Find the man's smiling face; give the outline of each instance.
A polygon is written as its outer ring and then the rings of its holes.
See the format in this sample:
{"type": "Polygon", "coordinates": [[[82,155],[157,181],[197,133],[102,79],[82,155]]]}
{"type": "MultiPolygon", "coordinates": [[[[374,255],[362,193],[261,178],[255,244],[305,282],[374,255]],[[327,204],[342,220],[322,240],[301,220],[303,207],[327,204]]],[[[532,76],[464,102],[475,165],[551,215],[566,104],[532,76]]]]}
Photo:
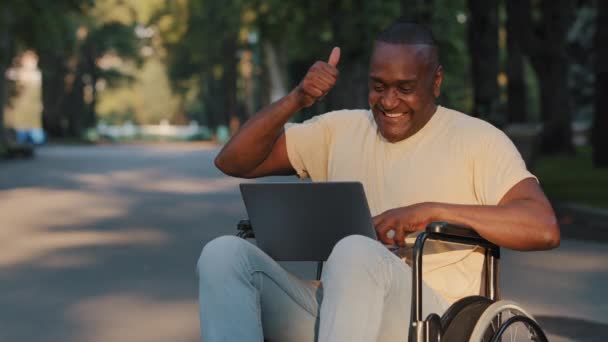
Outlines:
{"type": "Polygon", "coordinates": [[[380,133],[389,142],[397,142],[405,139],[415,134],[428,122],[436,110],[435,99],[439,95],[442,78],[442,71],[437,62],[436,51],[431,45],[421,45],[392,44],[378,41],[375,45],[370,62],[369,87],[368,100],[380,133]]]}

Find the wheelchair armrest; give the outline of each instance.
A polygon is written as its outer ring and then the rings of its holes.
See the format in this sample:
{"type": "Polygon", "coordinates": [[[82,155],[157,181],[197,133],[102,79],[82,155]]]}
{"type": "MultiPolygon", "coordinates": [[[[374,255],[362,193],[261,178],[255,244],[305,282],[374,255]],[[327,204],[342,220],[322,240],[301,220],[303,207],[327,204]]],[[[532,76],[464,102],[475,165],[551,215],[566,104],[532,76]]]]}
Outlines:
{"type": "Polygon", "coordinates": [[[458,225],[447,222],[433,222],[427,226],[426,231],[430,239],[463,244],[472,245],[478,245],[487,248],[494,249],[498,249],[498,246],[490,242],[482,237],[470,227],[458,225]]]}
{"type": "Polygon", "coordinates": [[[430,233],[445,234],[443,235],[471,238],[477,238],[481,239],[481,236],[470,227],[458,225],[447,222],[433,222],[426,227],[426,231],[430,233]]]}

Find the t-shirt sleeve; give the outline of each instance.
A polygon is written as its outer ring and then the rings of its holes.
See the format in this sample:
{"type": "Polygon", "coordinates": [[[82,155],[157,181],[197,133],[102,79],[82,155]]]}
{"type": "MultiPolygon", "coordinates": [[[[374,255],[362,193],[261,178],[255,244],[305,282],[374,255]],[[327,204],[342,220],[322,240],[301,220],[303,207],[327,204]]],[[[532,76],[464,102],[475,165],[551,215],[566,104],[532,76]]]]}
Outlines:
{"type": "Polygon", "coordinates": [[[501,131],[494,127],[481,144],[478,145],[477,154],[473,156],[474,160],[474,183],[476,195],[481,204],[490,205],[494,205],[498,204],[505,194],[514,186],[519,182],[527,178],[534,178],[539,181],[532,173],[527,170],[525,163],[516,147],[510,139],[501,131]]]}
{"type": "Polygon", "coordinates": [[[288,157],[291,164],[300,178],[310,178],[314,181],[327,181],[328,160],[330,135],[330,128],[322,115],[312,118],[302,123],[297,124],[291,123],[285,125],[285,132],[288,157]]]}

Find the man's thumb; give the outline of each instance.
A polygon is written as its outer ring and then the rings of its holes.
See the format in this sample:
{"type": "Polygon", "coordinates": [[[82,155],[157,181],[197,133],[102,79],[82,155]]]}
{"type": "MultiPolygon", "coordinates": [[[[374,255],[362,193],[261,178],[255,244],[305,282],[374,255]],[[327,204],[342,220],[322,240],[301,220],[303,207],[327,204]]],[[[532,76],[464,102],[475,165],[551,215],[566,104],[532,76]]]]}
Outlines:
{"type": "Polygon", "coordinates": [[[332,50],[327,63],[334,67],[336,67],[339,61],[340,57],[340,48],[338,47],[334,47],[332,50]]]}

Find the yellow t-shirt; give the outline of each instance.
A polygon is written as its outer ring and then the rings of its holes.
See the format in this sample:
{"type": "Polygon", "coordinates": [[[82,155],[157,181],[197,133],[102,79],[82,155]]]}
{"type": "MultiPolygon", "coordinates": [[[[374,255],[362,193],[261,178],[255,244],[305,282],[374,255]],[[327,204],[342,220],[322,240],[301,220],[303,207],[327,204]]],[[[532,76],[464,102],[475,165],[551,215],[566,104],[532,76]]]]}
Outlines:
{"type": "MultiPolygon", "coordinates": [[[[436,112],[427,124],[413,136],[396,143],[387,142],[379,132],[370,110],[341,110],[317,116],[303,123],[286,125],[287,152],[291,164],[301,178],[310,178],[314,181],[357,181],[362,182],[372,215],[376,215],[390,209],[425,202],[480,205],[496,205],[509,189],[525,178],[534,177],[527,169],[518,151],[504,133],[486,122],[438,105],[436,112]]],[[[465,296],[480,293],[483,264],[483,255],[479,249],[459,245],[431,242],[425,246],[423,268],[425,282],[449,302],[453,302],[465,296]]],[[[416,237],[408,236],[408,244],[416,237]]]]}

